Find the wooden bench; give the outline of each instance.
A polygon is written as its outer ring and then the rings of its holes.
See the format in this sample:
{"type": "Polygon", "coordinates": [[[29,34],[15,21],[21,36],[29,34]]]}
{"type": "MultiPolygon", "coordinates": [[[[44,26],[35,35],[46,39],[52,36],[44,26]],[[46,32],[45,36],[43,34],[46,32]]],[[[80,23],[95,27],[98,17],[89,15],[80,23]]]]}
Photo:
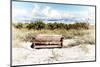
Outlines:
{"type": "Polygon", "coordinates": [[[61,48],[63,45],[63,36],[61,35],[56,35],[42,34],[38,34],[34,39],[32,44],[31,47],[34,48],[61,48]]]}

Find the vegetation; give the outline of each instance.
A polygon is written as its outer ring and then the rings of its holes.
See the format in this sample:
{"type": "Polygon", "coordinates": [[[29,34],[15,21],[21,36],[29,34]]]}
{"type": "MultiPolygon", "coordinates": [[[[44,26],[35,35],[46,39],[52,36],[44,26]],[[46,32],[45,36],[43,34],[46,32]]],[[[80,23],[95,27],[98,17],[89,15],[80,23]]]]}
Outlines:
{"type": "Polygon", "coordinates": [[[12,32],[13,37],[12,35],[13,39],[13,44],[14,44],[13,46],[15,47],[19,45],[20,47],[20,43],[23,42],[32,42],[34,37],[38,34],[54,34],[63,35],[66,41],[66,39],[70,39],[69,40],[73,39],[77,42],[73,43],[71,43],[72,46],[76,44],[76,45],[79,44],[91,44],[91,45],[95,44],[95,26],[92,26],[87,23],[83,22],[84,23],[80,22],[81,23],[77,22],[73,24],[57,23],[58,22],[50,23],[46,23],[40,20],[37,21],[28,23],[13,23],[12,28],[13,34],[12,32]]]}
{"type": "Polygon", "coordinates": [[[57,23],[58,22],[50,23],[46,23],[40,20],[37,20],[37,21],[29,23],[19,23],[13,24],[14,27],[18,29],[22,29],[23,28],[31,30],[30,29],[38,30],[47,29],[52,30],[59,29],[63,29],[67,30],[72,29],[89,29],[89,24],[84,22],[77,22],[73,24],[57,23]]]}

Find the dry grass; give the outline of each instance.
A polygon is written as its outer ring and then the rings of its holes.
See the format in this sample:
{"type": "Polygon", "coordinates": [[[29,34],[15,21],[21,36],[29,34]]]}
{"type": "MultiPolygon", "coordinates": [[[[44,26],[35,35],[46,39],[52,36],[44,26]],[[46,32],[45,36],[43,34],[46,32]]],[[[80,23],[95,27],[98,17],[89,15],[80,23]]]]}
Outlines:
{"type": "Polygon", "coordinates": [[[76,29],[68,30],[51,30],[53,31],[49,30],[31,30],[21,29],[17,29],[13,28],[12,31],[13,37],[12,35],[13,39],[12,37],[13,41],[12,40],[13,51],[12,52],[13,56],[13,65],[26,64],[38,64],[47,63],[62,62],[66,62],[83,61],[88,61],[92,60],[91,61],[95,60],[95,30],[94,28],[87,30],[74,30],[76,29]],[[30,46],[31,45],[30,41],[32,41],[32,38],[36,35],[41,33],[50,34],[59,34],[63,35],[65,39],[63,41],[63,47],[64,47],[66,48],[62,48],[46,49],[31,49],[30,46]]]}
{"type": "MultiPolygon", "coordinates": [[[[74,39],[77,41],[75,43],[79,44],[95,44],[95,29],[94,28],[87,30],[82,30],[84,29],[80,30],[74,30],[76,29],[67,30],[60,30],[62,29],[56,30],[45,30],[47,29],[43,30],[32,30],[22,29],[18,29],[12,28],[12,32],[13,36],[12,35],[13,39],[12,37],[13,41],[12,40],[13,44],[13,47],[20,47],[21,46],[20,43],[23,42],[31,42],[34,37],[38,34],[58,34],[63,35],[65,39],[74,39]]],[[[74,43],[70,43],[73,45],[74,43]]]]}

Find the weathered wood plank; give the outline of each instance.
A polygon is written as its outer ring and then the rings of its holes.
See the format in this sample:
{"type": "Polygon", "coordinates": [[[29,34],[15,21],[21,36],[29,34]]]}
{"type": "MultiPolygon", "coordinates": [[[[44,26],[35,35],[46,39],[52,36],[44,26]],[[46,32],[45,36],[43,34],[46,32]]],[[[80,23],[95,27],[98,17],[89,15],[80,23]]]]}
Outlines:
{"type": "Polygon", "coordinates": [[[59,42],[61,40],[62,36],[63,35],[52,35],[44,34],[40,34],[36,36],[35,39],[36,42],[53,42],[54,41],[59,42]]]}
{"type": "Polygon", "coordinates": [[[63,36],[61,35],[52,35],[44,34],[40,34],[36,36],[34,41],[32,45],[33,48],[51,48],[58,47],[62,47],[63,42],[62,44],[63,40],[63,36]]]}

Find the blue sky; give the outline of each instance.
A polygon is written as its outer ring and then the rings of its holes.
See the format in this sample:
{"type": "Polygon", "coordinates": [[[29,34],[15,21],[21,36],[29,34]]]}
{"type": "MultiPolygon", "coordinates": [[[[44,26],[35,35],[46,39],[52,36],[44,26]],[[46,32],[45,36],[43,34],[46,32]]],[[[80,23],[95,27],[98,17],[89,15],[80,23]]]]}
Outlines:
{"type": "Polygon", "coordinates": [[[27,20],[34,18],[54,18],[52,19],[59,18],[57,19],[62,18],[73,18],[73,17],[77,18],[88,19],[88,18],[92,20],[92,23],[94,23],[95,17],[95,8],[90,6],[86,6],[72,5],[68,5],[58,4],[54,4],[40,3],[27,2],[23,2],[13,1],[12,4],[12,16],[13,20],[20,20],[29,19],[27,20]]]}

